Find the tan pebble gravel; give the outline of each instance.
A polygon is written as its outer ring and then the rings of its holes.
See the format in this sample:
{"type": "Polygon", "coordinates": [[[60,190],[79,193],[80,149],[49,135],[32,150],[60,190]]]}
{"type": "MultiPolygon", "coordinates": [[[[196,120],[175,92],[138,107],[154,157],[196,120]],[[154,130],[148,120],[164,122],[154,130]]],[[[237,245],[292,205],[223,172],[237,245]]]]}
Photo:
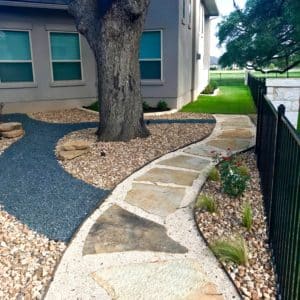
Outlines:
{"type": "Polygon", "coordinates": [[[6,138],[0,137],[0,155],[8,148],[14,143],[19,140],[19,139],[23,137],[22,136],[15,138],[6,138]]]}
{"type": "Polygon", "coordinates": [[[263,204],[263,200],[260,187],[260,179],[258,171],[256,167],[256,160],[254,152],[250,151],[243,154],[238,155],[238,159],[249,167],[251,176],[249,184],[243,196],[239,198],[231,198],[223,193],[222,194],[220,182],[207,181],[203,187],[201,194],[205,194],[212,195],[217,203],[218,209],[217,213],[212,214],[197,209],[195,215],[199,228],[209,243],[213,243],[215,240],[226,237],[231,238],[235,236],[241,236],[245,239],[248,251],[249,262],[247,266],[239,266],[229,263],[224,263],[225,267],[238,287],[244,299],[275,299],[275,279],[273,266],[271,262],[271,256],[267,239],[267,235],[265,218],[263,204]],[[242,206],[248,200],[253,210],[253,223],[252,228],[249,233],[241,224],[242,206]]]}
{"type": "Polygon", "coordinates": [[[99,118],[97,114],[83,110],[75,108],[76,109],[62,110],[58,111],[42,112],[37,112],[28,114],[28,116],[34,119],[46,122],[53,123],[70,123],[91,122],[98,122],[99,118]]]}
{"type": "Polygon", "coordinates": [[[43,236],[37,234],[21,223],[15,218],[0,208],[0,299],[41,299],[52,277],[56,265],[65,249],[65,244],[51,241],[43,236]]]}

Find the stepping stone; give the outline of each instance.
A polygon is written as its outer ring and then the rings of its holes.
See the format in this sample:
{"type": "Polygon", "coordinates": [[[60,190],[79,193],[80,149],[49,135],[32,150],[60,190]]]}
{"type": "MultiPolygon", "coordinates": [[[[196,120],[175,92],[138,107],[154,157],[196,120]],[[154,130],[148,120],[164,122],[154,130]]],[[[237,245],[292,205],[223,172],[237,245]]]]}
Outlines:
{"type": "Polygon", "coordinates": [[[229,148],[231,149],[229,150],[235,151],[245,149],[249,147],[250,145],[250,144],[249,140],[237,139],[214,139],[216,140],[212,140],[207,143],[208,145],[225,150],[226,150],[229,148]]]}
{"type": "Polygon", "coordinates": [[[254,136],[251,130],[247,129],[235,129],[231,130],[224,130],[219,136],[218,134],[218,138],[234,138],[245,139],[249,139],[253,137],[254,136]]]}
{"type": "Polygon", "coordinates": [[[88,152],[88,149],[84,149],[86,150],[75,150],[69,151],[59,150],[57,155],[59,159],[63,161],[66,160],[71,160],[84,154],[88,152]]]}
{"type": "Polygon", "coordinates": [[[246,118],[234,118],[226,120],[227,121],[220,122],[221,127],[224,128],[248,128],[253,127],[253,126],[250,121],[248,117],[246,118]]]}
{"type": "Polygon", "coordinates": [[[21,130],[22,128],[22,124],[18,122],[7,122],[9,123],[4,123],[0,124],[0,132],[7,132],[17,130],[21,130]]]}
{"type": "Polygon", "coordinates": [[[195,293],[205,295],[201,291],[208,282],[205,274],[197,261],[190,259],[182,259],[182,260],[148,263],[133,264],[108,268],[91,274],[92,278],[103,288],[104,288],[112,299],[133,300],[147,299],[148,300],[156,300],[160,299],[164,300],[185,299],[197,300],[202,298],[195,298],[195,293]]]}
{"type": "Polygon", "coordinates": [[[183,151],[186,153],[188,153],[201,156],[207,157],[211,158],[216,156],[216,149],[211,147],[207,147],[206,145],[203,144],[192,146],[191,147],[183,151]]]}
{"type": "Polygon", "coordinates": [[[180,204],[185,194],[185,189],[183,188],[166,187],[148,184],[134,183],[132,190],[129,191],[126,197],[125,201],[146,211],[152,214],[159,215],[157,216],[165,217],[174,212],[180,207],[180,204]]]}
{"type": "Polygon", "coordinates": [[[83,150],[87,149],[91,146],[92,142],[87,141],[83,140],[71,140],[66,142],[62,145],[61,146],[61,150],[68,151],[79,150],[83,150]]]}
{"type": "Polygon", "coordinates": [[[188,250],[173,240],[167,235],[165,227],[146,219],[142,218],[123,209],[115,205],[111,207],[101,215],[92,227],[86,239],[83,250],[83,255],[118,252],[133,251],[150,251],[157,252],[180,253],[186,253],[188,250]]]}
{"type": "Polygon", "coordinates": [[[23,129],[18,129],[14,130],[1,132],[1,134],[0,135],[5,138],[16,138],[21,136],[25,133],[23,129]]]}
{"type": "Polygon", "coordinates": [[[190,169],[198,171],[202,170],[209,165],[209,161],[200,158],[184,155],[178,155],[178,156],[168,159],[159,162],[160,165],[163,165],[177,167],[181,168],[190,169]]]}
{"type": "Polygon", "coordinates": [[[179,185],[188,186],[192,186],[193,182],[197,178],[199,174],[197,173],[186,171],[173,170],[161,168],[155,168],[151,169],[143,175],[136,179],[136,181],[146,181],[154,183],[166,183],[171,184],[171,183],[179,185]]]}

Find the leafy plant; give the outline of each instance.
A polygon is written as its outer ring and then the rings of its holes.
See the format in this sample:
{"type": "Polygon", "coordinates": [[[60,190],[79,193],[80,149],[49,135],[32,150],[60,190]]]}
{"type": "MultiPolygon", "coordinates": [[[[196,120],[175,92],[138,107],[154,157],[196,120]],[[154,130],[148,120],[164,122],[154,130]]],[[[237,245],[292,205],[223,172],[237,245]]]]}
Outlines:
{"type": "Polygon", "coordinates": [[[245,191],[249,177],[244,175],[239,172],[239,167],[231,160],[226,160],[220,163],[220,172],[223,191],[227,194],[232,197],[236,197],[239,196],[245,191]]]}
{"type": "Polygon", "coordinates": [[[143,101],[143,111],[148,111],[150,108],[149,104],[145,101],[143,101]]]}
{"type": "Polygon", "coordinates": [[[239,265],[246,265],[248,261],[248,257],[246,244],[244,239],[241,237],[237,237],[239,238],[231,239],[216,240],[211,246],[211,248],[214,253],[221,261],[228,262],[232,262],[239,265]]]}
{"type": "Polygon", "coordinates": [[[214,198],[208,195],[200,195],[197,200],[194,208],[203,209],[211,213],[215,213],[217,210],[217,206],[216,202],[214,198]]]}
{"type": "Polygon", "coordinates": [[[250,231],[253,223],[253,211],[251,206],[249,202],[247,202],[243,205],[242,212],[242,225],[247,228],[248,231],[250,231]]]}
{"type": "Polygon", "coordinates": [[[215,167],[213,167],[209,173],[208,178],[211,181],[220,181],[220,175],[218,169],[215,167]]]}
{"type": "Polygon", "coordinates": [[[166,102],[161,100],[161,101],[158,102],[157,107],[158,110],[163,111],[169,110],[169,108],[166,102]]]}
{"type": "Polygon", "coordinates": [[[213,94],[215,89],[217,89],[217,82],[215,81],[211,81],[205,88],[202,92],[202,94],[213,94]]]}

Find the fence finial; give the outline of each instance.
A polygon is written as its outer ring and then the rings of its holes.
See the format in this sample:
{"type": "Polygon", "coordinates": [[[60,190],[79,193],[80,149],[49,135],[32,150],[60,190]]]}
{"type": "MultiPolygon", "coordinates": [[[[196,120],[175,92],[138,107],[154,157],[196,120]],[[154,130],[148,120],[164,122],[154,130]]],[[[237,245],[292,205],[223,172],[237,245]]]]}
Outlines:
{"type": "Polygon", "coordinates": [[[283,104],[280,104],[278,107],[278,112],[279,116],[281,116],[285,115],[286,108],[285,107],[283,104]]]}

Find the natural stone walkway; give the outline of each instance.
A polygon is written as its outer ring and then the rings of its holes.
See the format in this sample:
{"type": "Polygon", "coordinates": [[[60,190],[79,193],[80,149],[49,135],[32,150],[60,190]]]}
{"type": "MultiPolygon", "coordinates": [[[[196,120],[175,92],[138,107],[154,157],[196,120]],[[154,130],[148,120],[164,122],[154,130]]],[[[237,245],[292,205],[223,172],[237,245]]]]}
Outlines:
{"type": "Polygon", "coordinates": [[[45,299],[125,299],[132,300],[185,299],[189,300],[214,299],[238,299],[239,297],[234,287],[199,234],[193,218],[193,203],[211,168],[214,164],[211,151],[225,153],[229,147],[235,153],[254,145],[255,127],[247,116],[216,115],[217,124],[211,136],[200,142],[165,156],[144,167],[120,184],[106,200],[84,223],[66,251],[53,279],[45,299]]]}

